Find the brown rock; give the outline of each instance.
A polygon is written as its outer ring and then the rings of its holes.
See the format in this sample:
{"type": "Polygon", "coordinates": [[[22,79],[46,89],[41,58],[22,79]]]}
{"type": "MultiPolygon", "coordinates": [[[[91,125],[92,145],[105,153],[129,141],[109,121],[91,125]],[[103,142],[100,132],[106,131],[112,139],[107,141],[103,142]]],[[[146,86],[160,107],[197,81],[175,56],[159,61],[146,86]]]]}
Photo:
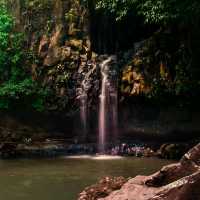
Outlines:
{"type": "Polygon", "coordinates": [[[172,164],[164,167],[158,172],[150,176],[138,176],[130,180],[123,185],[120,190],[117,190],[113,192],[106,197],[98,196],[98,192],[94,197],[92,192],[90,196],[95,198],[88,198],[87,191],[84,193],[85,197],[85,200],[99,199],[100,200],[200,200],[200,189],[199,191],[200,185],[200,143],[183,156],[180,162],[176,164],[172,164]]]}
{"type": "Polygon", "coordinates": [[[49,48],[48,54],[45,59],[43,64],[45,65],[43,66],[53,66],[59,63],[62,57],[62,52],[61,48],[57,47],[55,47],[50,49],[49,48]]]}
{"type": "Polygon", "coordinates": [[[182,155],[186,152],[187,152],[188,148],[188,146],[184,144],[173,144],[167,143],[162,145],[161,145],[160,149],[157,151],[157,155],[162,158],[171,159],[180,159],[182,155]]]}
{"type": "Polygon", "coordinates": [[[145,154],[142,156],[146,157],[150,157],[155,156],[155,152],[150,148],[147,148],[145,149],[143,154],[145,154]]]}
{"type": "Polygon", "coordinates": [[[39,57],[44,58],[47,56],[49,47],[49,42],[50,42],[48,37],[45,35],[43,35],[40,41],[39,48],[38,49],[38,53],[39,57]]]}
{"type": "Polygon", "coordinates": [[[99,198],[108,196],[112,191],[120,189],[123,184],[128,181],[125,178],[121,177],[117,177],[113,178],[109,177],[104,177],[106,178],[101,179],[98,184],[92,186],[87,188],[81,193],[80,194],[78,200],[94,200],[99,198]]]}
{"type": "Polygon", "coordinates": [[[62,50],[61,55],[61,61],[64,61],[69,59],[71,55],[71,47],[62,47],[61,52],[62,50]]]}
{"type": "Polygon", "coordinates": [[[82,40],[72,39],[68,41],[67,40],[65,45],[68,46],[69,46],[78,50],[81,50],[83,47],[83,41],[82,40]]]}

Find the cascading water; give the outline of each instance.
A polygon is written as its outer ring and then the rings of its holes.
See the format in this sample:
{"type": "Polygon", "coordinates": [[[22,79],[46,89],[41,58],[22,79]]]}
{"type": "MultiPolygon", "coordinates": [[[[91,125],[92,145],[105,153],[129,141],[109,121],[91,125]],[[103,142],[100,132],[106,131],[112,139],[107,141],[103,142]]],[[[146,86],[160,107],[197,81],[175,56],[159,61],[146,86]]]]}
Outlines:
{"type": "Polygon", "coordinates": [[[112,68],[111,67],[110,63],[117,59],[113,56],[111,56],[105,60],[101,63],[101,71],[102,81],[100,98],[99,117],[99,152],[102,153],[106,153],[106,142],[108,131],[110,131],[114,132],[114,137],[116,133],[117,135],[117,122],[118,118],[117,113],[117,89],[116,85],[117,81],[115,80],[117,76],[115,75],[117,74],[116,69],[112,68]]]}
{"type": "Polygon", "coordinates": [[[82,90],[82,94],[79,96],[80,100],[80,115],[83,128],[83,133],[86,134],[87,132],[87,97],[88,99],[87,94],[85,90],[85,84],[83,80],[82,86],[83,86],[82,90]]]}
{"type": "Polygon", "coordinates": [[[95,75],[94,74],[96,70],[96,63],[88,62],[81,68],[80,69],[79,73],[81,77],[80,76],[81,81],[80,86],[78,89],[77,93],[80,104],[80,117],[83,130],[83,137],[85,137],[88,131],[88,95],[89,91],[91,88],[93,86],[91,77],[95,75]]]}
{"type": "Polygon", "coordinates": [[[107,57],[103,56],[99,56],[99,60],[89,63],[80,68],[79,73],[80,86],[77,90],[77,98],[79,99],[80,109],[80,117],[83,130],[83,139],[85,139],[88,132],[89,125],[89,121],[91,122],[88,117],[89,111],[88,105],[90,106],[94,93],[98,91],[99,86],[98,77],[98,72],[97,68],[96,61],[102,60],[104,58],[100,65],[101,73],[101,90],[99,98],[100,99],[99,104],[99,115],[98,119],[99,127],[99,153],[106,153],[106,141],[108,140],[108,136],[112,136],[113,140],[117,138],[118,114],[117,106],[118,108],[117,80],[116,57],[114,56],[107,57]]]}

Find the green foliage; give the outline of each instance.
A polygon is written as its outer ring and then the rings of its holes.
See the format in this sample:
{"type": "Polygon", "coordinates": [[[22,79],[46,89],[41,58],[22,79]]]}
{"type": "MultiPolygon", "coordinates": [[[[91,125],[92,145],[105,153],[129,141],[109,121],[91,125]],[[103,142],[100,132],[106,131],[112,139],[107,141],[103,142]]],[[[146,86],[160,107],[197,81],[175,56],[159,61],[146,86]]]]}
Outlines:
{"type": "Polygon", "coordinates": [[[4,70],[5,64],[7,61],[8,54],[9,40],[9,34],[12,28],[12,20],[10,16],[8,16],[6,11],[2,6],[0,9],[0,74],[4,70]]]}
{"type": "Polygon", "coordinates": [[[188,69],[186,64],[180,61],[179,63],[175,65],[175,75],[174,79],[170,79],[166,77],[159,76],[154,78],[151,84],[152,85],[152,89],[150,93],[147,96],[150,98],[163,99],[163,101],[166,96],[172,96],[176,97],[181,96],[190,96],[199,90],[197,88],[194,92],[195,85],[193,84],[197,84],[192,80],[191,74],[188,69]]]}
{"type": "Polygon", "coordinates": [[[27,69],[21,66],[22,62],[23,64],[27,54],[23,51],[23,35],[20,33],[15,33],[12,31],[14,26],[13,18],[10,16],[5,7],[1,3],[0,10],[0,75],[1,73],[0,80],[0,109],[10,109],[16,102],[20,102],[17,105],[25,107],[31,104],[33,108],[38,110],[42,110],[42,106],[44,102],[45,92],[41,89],[39,89],[38,83],[34,82],[29,74],[27,69]],[[23,104],[27,98],[31,101],[25,105],[23,104]],[[19,105],[21,101],[22,105],[19,105]]]}
{"type": "Polygon", "coordinates": [[[122,0],[124,1],[118,0],[98,0],[96,6],[97,9],[103,9],[112,13],[116,15],[116,19],[119,20],[126,16],[130,10],[134,12],[134,11],[137,12],[136,8],[137,6],[137,1],[139,0],[122,0]]]}
{"type": "Polygon", "coordinates": [[[138,7],[139,9],[139,13],[145,16],[146,22],[163,24],[170,23],[177,20],[182,22],[186,22],[186,23],[190,22],[199,15],[200,11],[200,4],[198,0],[150,0],[146,0],[138,7]]]}
{"type": "Polygon", "coordinates": [[[25,0],[24,2],[27,9],[31,9],[31,8],[35,10],[42,11],[46,10],[44,9],[49,9],[52,2],[50,1],[52,0],[41,0],[43,1],[39,0],[25,0]]]}
{"type": "Polygon", "coordinates": [[[128,14],[128,12],[134,12],[140,15],[144,16],[146,22],[149,23],[164,24],[168,23],[173,20],[180,20],[186,22],[190,21],[191,23],[194,18],[199,16],[200,12],[200,4],[198,0],[144,0],[97,0],[97,4],[96,5],[97,9],[103,9],[116,15],[116,19],[118,20],[122,18],[128,14]]]}

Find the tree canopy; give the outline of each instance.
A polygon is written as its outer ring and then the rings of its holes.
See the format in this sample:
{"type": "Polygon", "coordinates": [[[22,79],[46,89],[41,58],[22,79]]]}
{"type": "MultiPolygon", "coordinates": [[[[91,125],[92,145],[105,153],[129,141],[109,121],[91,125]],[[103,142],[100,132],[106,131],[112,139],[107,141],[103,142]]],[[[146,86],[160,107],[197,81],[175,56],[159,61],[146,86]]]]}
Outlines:
{"type": "Polygon", "coordinates": [[[104,9],[115,14],[116,15],[116,19],[119,20],[128,14],[128,12],[135,12],[140,15],[144,16],[145,20],[145,22],[150,23],[163,24],[171,22],[175,20],[178,20],[186,22],[191,22],[195,16],[197,18],[200,13],[200,4],[198,0],[97,0],[97,4],[96,5],[97,9],[104,9]]]}

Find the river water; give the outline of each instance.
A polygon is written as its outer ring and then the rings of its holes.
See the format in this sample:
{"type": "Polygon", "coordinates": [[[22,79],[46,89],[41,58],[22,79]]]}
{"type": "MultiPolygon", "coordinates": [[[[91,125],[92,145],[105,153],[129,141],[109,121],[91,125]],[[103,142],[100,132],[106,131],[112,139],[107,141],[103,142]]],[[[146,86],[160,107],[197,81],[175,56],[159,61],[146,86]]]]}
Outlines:
{"type": "Polygon", "coordinates": [[[29,159],[13,160],[0,160],[0,200],[77,200],[77,194],[82,191],[85,187],[95,183],[102,177],[107,176],[118,176],[133,177],[139,174],[148,175],[159,169],[164,165],[168,164],[172,161],[162,160],[154,158],[135,158],[109,159],[103,160],[98,158],[97,160],[86,157],[87,158],[65,158],[45,159],[27,160],[29,159]]]}

